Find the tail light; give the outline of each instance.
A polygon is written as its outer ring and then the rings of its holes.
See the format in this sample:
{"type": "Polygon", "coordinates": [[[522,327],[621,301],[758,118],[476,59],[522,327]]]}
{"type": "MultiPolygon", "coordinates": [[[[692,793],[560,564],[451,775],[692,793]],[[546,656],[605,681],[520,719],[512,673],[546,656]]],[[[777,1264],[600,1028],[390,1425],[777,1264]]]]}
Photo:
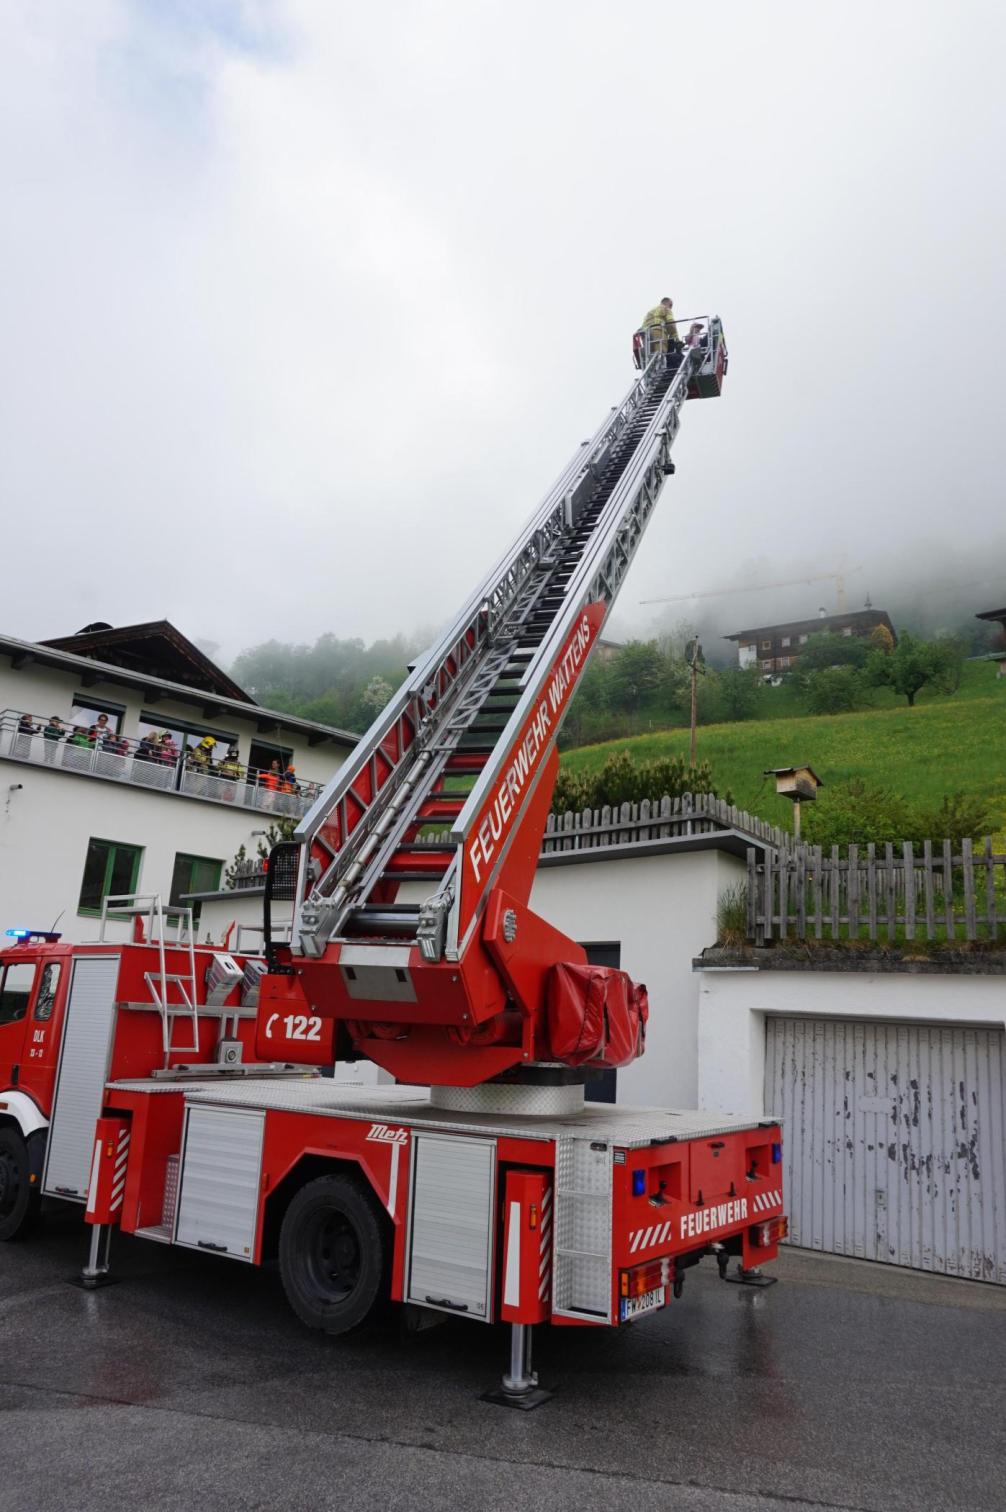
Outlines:
{"type": "Polygon", "coordinates": [[[624,1298],[638,1297],[669,1284],[673,1277],[673,1263],[666,1257],[620,1272],[620,1295],[624,1298]]]}
{"type": "Polygon", "coordinates": [[[755,1226],[750,1232],[750,1239],[752,1244],[757,1247],[771,1247],[788,1236],[788,1219],[784,1216],[769,1219],[755,1226]]]}

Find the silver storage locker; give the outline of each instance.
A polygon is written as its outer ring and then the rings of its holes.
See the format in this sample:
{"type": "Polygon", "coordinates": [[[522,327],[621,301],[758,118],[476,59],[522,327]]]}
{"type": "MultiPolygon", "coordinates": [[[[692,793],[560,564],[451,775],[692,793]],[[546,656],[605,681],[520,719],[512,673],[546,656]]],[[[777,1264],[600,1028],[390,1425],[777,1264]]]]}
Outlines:
{"type": "Polygon", "coordinates": [[[250,1262],[253,1258],[260,1189],[261,1156],[265,1113],[258,1111],[234,1111],[202,1106],[189,1106],[186,1113],[176,1217],[175,1240],[178,1245],[223,1253],[250,1262]]]}
{"type": "Polygon", "coordinates": [[[416,1132],[413,1139],[407,1299],[422,1306],[489,1319],[495,1206],[495,1141],[458,1136],[448,1137],[416,1132]]]}
{"type": "Polygon", "coordinates": [[[48,1139],[43,1191],[60,1197],[84,1200],[87,1194],[93,1152],[95,1124],[100,1114],[109,1065],[110,1043],[116,1010],[115,999],[120,963],[119,957],[90,955],[74,958],[63,1029],[52,1119],[48,1139]]]}

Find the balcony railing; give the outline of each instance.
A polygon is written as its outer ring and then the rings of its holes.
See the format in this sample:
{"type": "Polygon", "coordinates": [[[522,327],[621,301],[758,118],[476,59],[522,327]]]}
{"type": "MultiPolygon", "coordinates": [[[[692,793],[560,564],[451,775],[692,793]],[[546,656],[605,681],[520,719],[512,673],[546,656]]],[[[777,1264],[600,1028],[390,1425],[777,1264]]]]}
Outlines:
{"type": "Polygon", "coordinates": [[[127,784],[250,809],[278,817],[299,819],[315,800],[323,787],[320,783],[286,779],[283,774],[245,766],[236,762],[204,760],[190,750],[181,753],[173,743],[166,749],[147,740],[135,740],[118,734],[65,726],[60,731],[46,719],[9,709],[0,712],[0,757],[127,784]]]}

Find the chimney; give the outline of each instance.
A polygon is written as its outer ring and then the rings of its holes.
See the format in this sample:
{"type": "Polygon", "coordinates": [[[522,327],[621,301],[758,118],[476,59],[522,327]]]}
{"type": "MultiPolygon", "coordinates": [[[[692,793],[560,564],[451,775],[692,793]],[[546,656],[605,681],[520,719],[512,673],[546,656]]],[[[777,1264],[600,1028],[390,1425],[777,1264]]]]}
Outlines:
{"type": "Polygon", "coordinates": [[[826,618],[826,610],[824,607],[820,607],[818,612],[819,614],[819,618],[822,619],[826,618]]]}

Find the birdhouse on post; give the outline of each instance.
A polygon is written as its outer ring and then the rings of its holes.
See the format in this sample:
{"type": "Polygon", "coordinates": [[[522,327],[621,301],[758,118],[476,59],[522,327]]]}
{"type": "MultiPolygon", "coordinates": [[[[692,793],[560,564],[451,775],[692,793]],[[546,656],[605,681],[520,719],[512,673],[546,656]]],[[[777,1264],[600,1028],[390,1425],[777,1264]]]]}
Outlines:
{"type": "Polygon", "coordinates": [[[822,781],[809,765],[768,769],[764,774],[775,776],[777,794],[790,799],[794,806],[794,839],[799,842],[801,833],[801,801],[812,801],[816,799],[817,790],[824,785],[822,781]]]}

